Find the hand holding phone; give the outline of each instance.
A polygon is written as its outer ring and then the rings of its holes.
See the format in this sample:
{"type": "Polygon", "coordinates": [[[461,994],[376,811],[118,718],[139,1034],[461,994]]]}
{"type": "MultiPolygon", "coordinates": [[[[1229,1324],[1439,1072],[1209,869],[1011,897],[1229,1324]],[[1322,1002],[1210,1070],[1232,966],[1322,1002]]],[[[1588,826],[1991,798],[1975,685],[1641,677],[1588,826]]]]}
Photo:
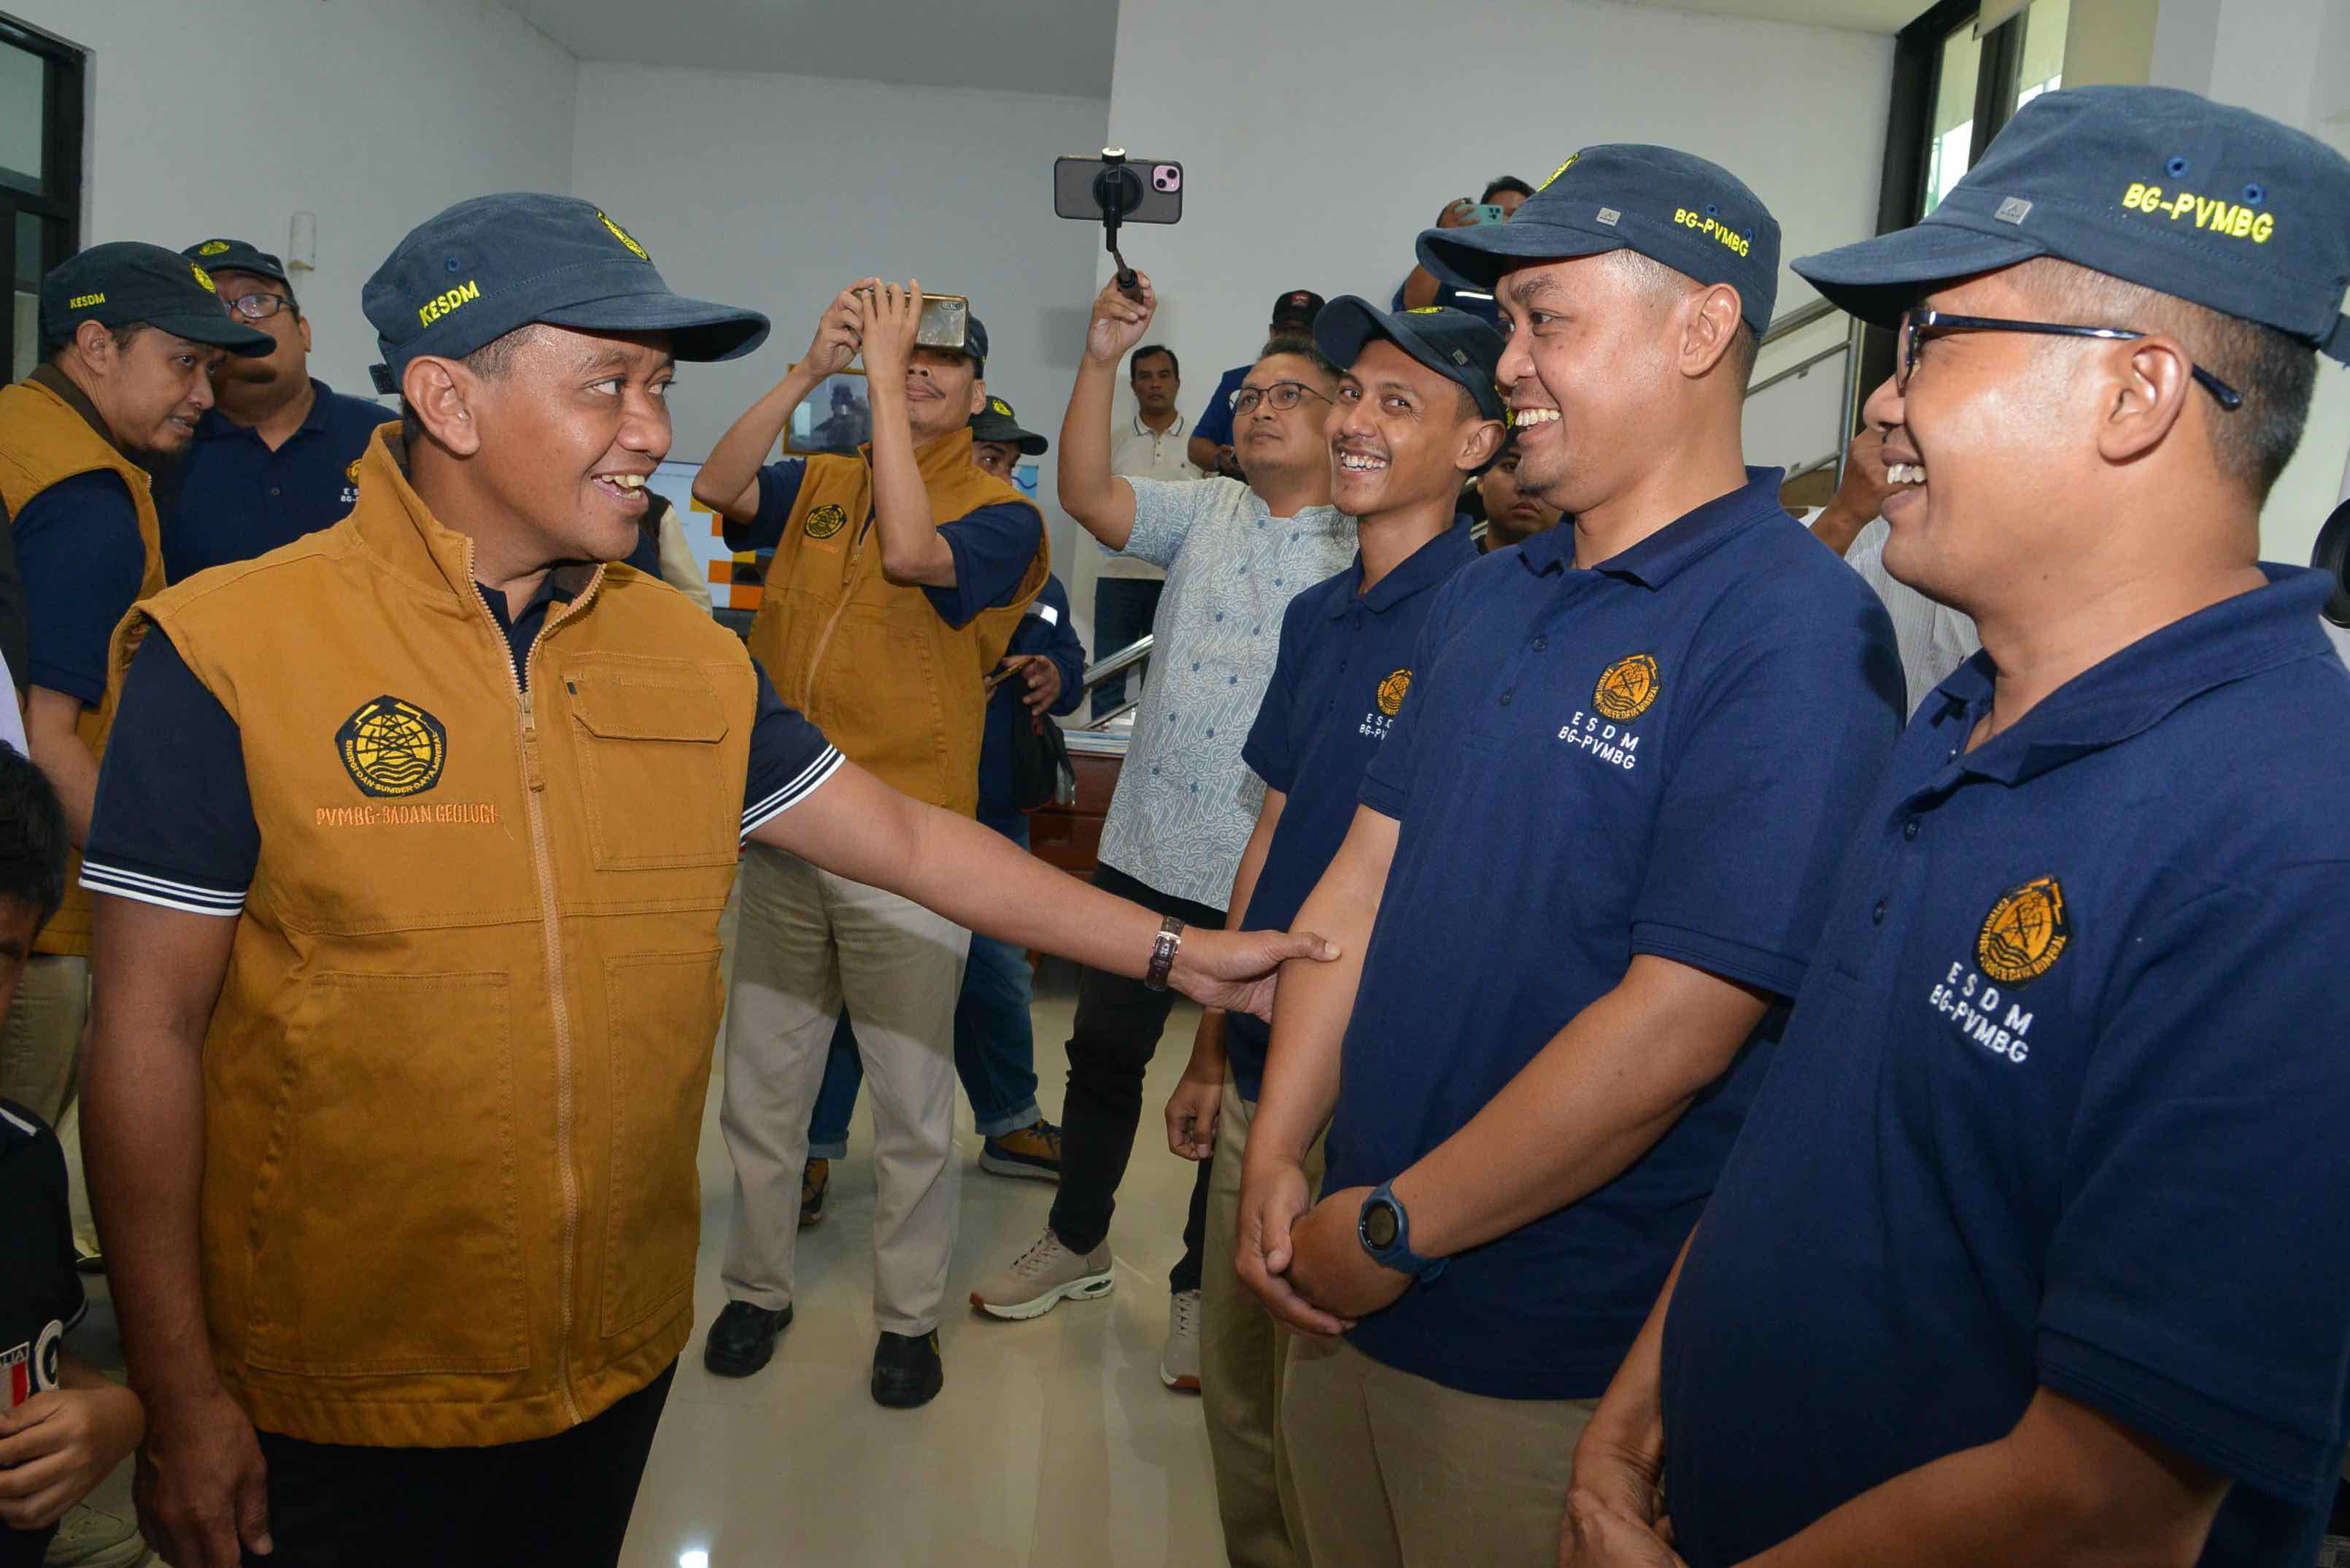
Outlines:
{"type": "Polygon", "coordinates": [[[881,284],[866,294],[864,304],[863,353],[869,379],[876,384],[900,381],[907,370],[921,320],[923,299],[918,280],[910,280],[907,285],[881,284]]]}
{"type": "Polygon", "coordinates": [[[879,278],[866,278],[842,290],[823,312],[803,366],[821,377],[845,369],[855,360],[862,347],[866,291],[879,285],[879,278]]]}
{"type": "Polygon", "coordinates": [[[1099,363],[1116,366],[1147,332],[1156,308],[1155,292],[1147,275],[1136,274],[1136,295],[1130,297],[1115,279],[1097,296],[1087,333],[1087,357],[1099,363]]]}

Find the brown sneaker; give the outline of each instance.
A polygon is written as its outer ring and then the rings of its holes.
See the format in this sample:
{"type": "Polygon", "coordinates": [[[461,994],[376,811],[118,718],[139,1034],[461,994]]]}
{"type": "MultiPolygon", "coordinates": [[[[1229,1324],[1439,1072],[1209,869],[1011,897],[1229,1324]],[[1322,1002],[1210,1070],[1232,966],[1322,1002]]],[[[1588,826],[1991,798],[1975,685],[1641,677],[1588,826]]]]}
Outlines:
{"type": "Polygon", "coordinates": [[[1001,1176],[1058,1182],[1061,1171],[1061,1132],[1057,1127],[1040,1117],[1035,1123],[997,1137],[984,1138],[978,1164],[983,1170],[1001,1176]]]}
{"type": "Polygon", "coordinates": [[[823,1217],[829,1178],[829,1159],[816,1158],[808,1160],[803,1169],[802,1201],[798,1224],[801,1229],[810,1228],[820,1222],[823,1217]]]}

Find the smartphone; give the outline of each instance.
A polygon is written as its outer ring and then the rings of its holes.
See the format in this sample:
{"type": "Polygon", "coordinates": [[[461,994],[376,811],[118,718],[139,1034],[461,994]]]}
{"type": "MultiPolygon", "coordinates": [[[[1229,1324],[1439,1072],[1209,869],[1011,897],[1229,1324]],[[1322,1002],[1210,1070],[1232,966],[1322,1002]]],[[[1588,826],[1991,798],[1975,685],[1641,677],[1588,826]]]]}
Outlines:
{"type": "Polygon", "coordinates": [[[1466,226],[1478,226],[1506,222],[1508,218],[1508,212],[1498,204],[1489,203],[1471,206],[1466,226]]]}
{"type": "Polygon", "coordinates": [[[1064,156],[1055,161],[1055,211],[1060,218],[1097,223],[1109,214],[1113,202],[1125,209],[1118,214],[1123,223],[1171,223],[1180,221],[1182,208],[1183,171],[1180,162],[1129,157],[1114,169],[1104,158],[1064,156]]]}
{"type": "Polygon", "coordinates": [[[965,348],[968,337],[969,306],[967,297],[954,295],[932,295],[925,293],[914,340],[916,346],[957,350],[965,348]]]}

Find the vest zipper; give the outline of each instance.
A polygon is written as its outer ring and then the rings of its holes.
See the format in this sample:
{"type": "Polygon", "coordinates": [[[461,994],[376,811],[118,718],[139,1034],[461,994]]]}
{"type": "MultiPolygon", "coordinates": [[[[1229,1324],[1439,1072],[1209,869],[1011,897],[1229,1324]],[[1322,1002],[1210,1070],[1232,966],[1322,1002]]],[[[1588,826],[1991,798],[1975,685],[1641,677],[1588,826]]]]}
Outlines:
{"type": "MultiPolygon", "coordinates": [[[[574,1427],[585,1423],[571,1385],[570,1355],[574,1319],[573,1291],[581,1202],[573,1160],[573,1053],[559,918],[542,798],[546,781],[539,750],[531,687],[515,669],[509,644],[484,602],[479,605],[498,643],[501,660],[517,694],[519,731],[525,766],[525,803],[541,908],[543,943],[555,1028],[557,1078],[556,1117],[557,1154],[565,1210],[565,1231],[560,1270],[561,1333],[558,1346],[557,1376],[567,1414],[574,1427]]],[[[588,586],[572,603],[551,607],[525,655],[525,668],[534,667],[537,649],[556,626],[591,598],[601,582],[601,566],[588,586]]],[[[468,583],[473,582],[473,543],[467,538],[468,583]]]]}

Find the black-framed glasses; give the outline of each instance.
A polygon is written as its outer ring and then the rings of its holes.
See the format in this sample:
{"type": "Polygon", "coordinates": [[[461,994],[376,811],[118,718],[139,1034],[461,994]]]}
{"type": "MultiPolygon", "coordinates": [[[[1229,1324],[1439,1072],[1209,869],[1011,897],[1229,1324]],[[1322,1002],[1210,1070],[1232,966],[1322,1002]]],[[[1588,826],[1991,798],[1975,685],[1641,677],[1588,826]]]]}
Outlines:
{"type": "MultiPolygon", "coordinates": [[[[2130,329],[1950,314],[1918,307],[1904,314],[1901,326],[1899,351],[1897,358],[1897,389],[1905,391],[1918,364],[1922,341],[1956,333],[1982,331],[2021,333],[2114,341],[2132,341],[2146,338],[2147,333],[2130,329]]],[[[2212,394],[2223,410],[2231,412],[2241,408],[2243,398],[2238,390],[2200,367],[2190,367],[2192,377],[2212,394]]]]}
{"type": "Polygon", "coordinates": [[[291,306],[293,302],[286,296],[266,293],[253,293],[227,300],[225,304],[232,312],[249,320],[258,321],[268,318],[291,306]]]}
{"type": "Polygon", "coordinates": [[[1284,411],[1296,408],[1302,398],[1312,397],[1325,402],[1332,401],[1329,398],[1297,381],[1282,381],[1263,389],[1243,386],[1229,395],[1230,407],[1236,415],[1245,416],[1254,411],[1261,401],[1275,410],[1284,411]]]}

